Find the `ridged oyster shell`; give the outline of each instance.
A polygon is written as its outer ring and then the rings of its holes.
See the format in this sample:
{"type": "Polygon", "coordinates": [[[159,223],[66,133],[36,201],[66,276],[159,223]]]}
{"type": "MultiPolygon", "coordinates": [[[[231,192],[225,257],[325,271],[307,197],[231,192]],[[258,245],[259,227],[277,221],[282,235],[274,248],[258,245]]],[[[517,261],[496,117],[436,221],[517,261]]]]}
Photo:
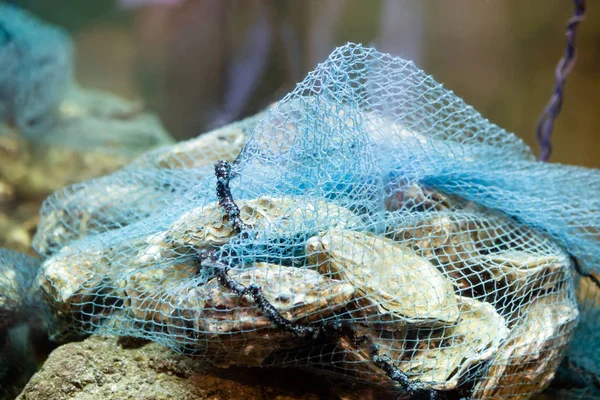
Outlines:
{"type": "Polygon", "coordinates": [[[380,313],[392,315],[394,320],[409,323],[429,324],[434,323],[451,324],[456,322],[460,316],[452,283],[447,279],[426,259],[417,255],[413,251],[386,238],[366,233],[343,230],[329,230],[309,239],[306,246],[306,251],[308,263],[315,266],[322,274],[340,279],[353,285],[361,297],[376,305],[380,313]]]}
{"type": "MultiPolygon", "coordinates": [[[[266,238],[291,237],[333,227],[348,228],[360,226],[361,221],[357,215],[345,208],[323,200],[286,197],[271,197],[264,196],[253,199],[237,201],[242,221],[266,238]]],[[[222,245],[226,243],[237,234],[229,220],[229,216],[219,204],[215,203],[207,207],[200,207],[184,214],[168,229],[167,236],[172,238],[177,245],[198,248],[203,248],[222,245]]]]}
{"type": "MultiPolygon", "coordinates": [[[[265,358],[274,351],[286,348],[292,348],[302,342],[299,337],[279,329],[273,323],[256,305],[250,296],[238,296],[219,284],[217,278],[213,278],[204,285],[184,288],[173,302],[169,325],[169,332],[184,351],[212,355],[222,365],[240,364],[253,365],[260,365],[265,358]]],[[[256,263],[228,271],[228,276],[244,286],[255,284],[260,286],[265,297],[278,311],[283,317],[293,322],[313,323],[332,316],[336,311],[344,307],[353,297],[355,291],[352,285],[325,277],[313,270],[282,266],[264,263],[256,263]]]]}
{"type": "Polygon", "coordinates": [[[530,398],[533,393],[541,392],[551,381],[560,362],[574,330],[579,312],[575,300],[566,293],[551,293],[534,299],[516,311],[518,321],[512,329],[508,340],[500,348],[484,380],[480,381],[475,388],[473,399],[492,399],[508,397],[518,399],[530,398]]]}
{"type": "Polygon", "coordinates": [[[163,326],[169,323],[169,318],[173,310],[173,306],[181,292],[189,285],[193,283],[198,274],[196,265],[178,263],[173,265],[157,265],[139,270],[122,280],[125,303],[124,304],[129,316],[142,323],[155,323],[163,326]]]}
{"type": "Polygon", "coordinates": [[[488,284],[496,286],[496,281],[502,281],[513,293],[530,291],[534,289],[547,289],[553,287],[560,279],[560,271],[566,269],[570,263],[568,256],[558,245],[544,235],[518,223],[501,213],[484,211],[477,213],[457,211],[408,214],[391,213],[388,219],[387,236],[413,249],[419,254],[441,267],[446,275],[452,279],[458,289],[471,293],[477,286],[488,284]]]}
{"type": "MultiPolygon", "coordinates": [[[[404,327],[395,331],[371,329],[367,333],[378,347],[380,356],[387,356],[392,364],[406,374],[412,380],[418,380],[428,388],[439,390],[452,390],[469,374],[471,369],[492,358],[509,333],[505,319],[497,313],[491,304],[464,297],[458,297],[458,303],[460,318],[456,325],[439,328],[416,328],[404,327]]],[[[383,371],[374,366],[366,348],[357,348],[346,339],[342,339],[340,345],[345,352],[344,361],[350,368],[359,370],[359,375],[364,379],[380,383],[391,383],[383,371]]]]}
{"type": "MultiPolygon", "coordinates": [[[[337,310],[345,306],[353,297],[355,290],[350,284],[323,276],[312,269],[288,267],[265,263],[255,263],[251,265],[229,270],[227,275],[244,286],[255,284],[260,286],[265,297],[281,314],[285,318],[291,321],[314,322],[330,316],[337,310]]],[[[201,286],[184,288],[174,305],[173,319],[182,317],[193,324],[194,330],[200,334],[227,334],[264,328],[276,328],[271,320],[260,311],[249,295],[241,297],[220,285],[216,277],[201,286]]]]}

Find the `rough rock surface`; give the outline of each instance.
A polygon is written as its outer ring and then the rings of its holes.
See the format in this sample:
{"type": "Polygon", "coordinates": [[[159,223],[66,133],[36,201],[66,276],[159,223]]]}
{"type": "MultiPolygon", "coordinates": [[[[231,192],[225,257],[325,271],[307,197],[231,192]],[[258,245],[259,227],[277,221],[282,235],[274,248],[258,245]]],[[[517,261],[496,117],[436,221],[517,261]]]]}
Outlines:
{"type": "Polygon", "coordinates": [[[52,353],[40,371],[32,378],[18,398],[22,400],[69,399],[87,400],[96,399],[178,399],[185,400],[208,399],[267,399],[278,400],[331,398],[331,393],[324,383],[306,373],[289,370],[269,371],[271,370],[238,368],[218,369],[175,353],[155,343],[144,344],[130,343],[111,337],[92,336],[86,340],[61,346],[52,353]]]}
{"type": "MultiPolygon", "coordinates": [[[[167,399],[190,400],[248,400],[252,399],[279,400],[315,400],[319,399],[350,400],[399,399],[398,395],[353,383],[348,380],[337,380],[298,370],[287,369],[231,368],[220,369],[178,354],[160,345],[137,340],[112,337],[93,336],[83,341],[66,344],[54,350],[40,371],[30,381],[16,400],[56,400],[65,399],[88,400],[158,400],[167,399]]],[[[554,396],[541,395],[533,397],[536,400],[545,400],[554,396]]]]}

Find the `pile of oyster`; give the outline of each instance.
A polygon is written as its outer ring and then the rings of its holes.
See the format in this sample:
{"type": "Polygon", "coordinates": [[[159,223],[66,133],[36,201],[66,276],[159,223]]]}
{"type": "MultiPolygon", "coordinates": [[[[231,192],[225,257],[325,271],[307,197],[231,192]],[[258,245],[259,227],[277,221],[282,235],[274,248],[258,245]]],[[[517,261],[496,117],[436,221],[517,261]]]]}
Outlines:
{"type": "MultiPolygon", "coordinates": [[[[134,235],[125,220],[100,220],[129,199],[140,187],[120,187],[80,193],[79,201],[87,207],[84,217],[71,227],[67,241],[65,221],[74,216],[59,209],[45,211],[35,243],[38,250],[52,255],[44,262],[37,280],[45,298],[70,325],[84,331],[143,336],[223,365],[301,365],[318,367],[372,383],[403,387],[394,374],[381,367],[381,360],[426,390],[453,391],[475,398],[494,398],[511,394],[526,397],[545,388],[553,376],[575,326],[578,314],[571,281],[569,256],[553,239],[499,212],[482,207],[413,181],[396,188],[386,201],[385,230],[373,230],[361,213],[329,200],[289,196],[264,196],[236,201],[241,219],[252,231],[240,233],[218,201],[187,210],[147,235],[134,235]],[[264,300],[291,326],[323,328],[349,322],[356,335],[368,337],[373,346],[366,347],[346,335],[332,333],[316,339],[300,335],[283,327],[250,294],[233,292],[223,285],[223,279],[202,268],[201,252],[213,249],[227,267],[226,276],[241,287],[259,287],[264,300]],[[106,234],[81,241],[100,224],[106,228],[106,234]],[[130,232],[129,236],[111,235],[116,230],[130,232]],[[243,248],[242,255],[235,255],[235,248],[243,248]],[[246,245],[249,236],[254,244],[246,245]]],[[[233,160],[245,142],[244,132],[225,129],[152,153],[153,167],[167,172],[186,167],[202,180],[201,171],[218,159],[233,160]],[[189,154],[209,154],[201,158],[189,154]]],[[[173,198],[145,204],[149,214],[173,198]]],[[[137,162],[137,168],[145,165],[147,158],[137,162]]]]}

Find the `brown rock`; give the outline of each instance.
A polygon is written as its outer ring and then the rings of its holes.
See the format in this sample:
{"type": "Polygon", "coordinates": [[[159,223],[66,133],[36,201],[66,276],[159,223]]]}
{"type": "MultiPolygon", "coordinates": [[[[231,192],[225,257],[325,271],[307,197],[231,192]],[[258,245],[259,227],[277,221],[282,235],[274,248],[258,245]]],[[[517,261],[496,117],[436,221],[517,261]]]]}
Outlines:
{"type": "Polygon", "coordinates": [[[269,399],[276,400],[338,398],[327,394],[329,390],[323,380],[306,373],[290,369],[278,370],[237,368],[219,369],[173,352],[157,344],[134,341],[123,342],[114,337],[93,336],[81,342],[71,343],[55,349],[42,368],[30,381],[17,399],[21,400],[70,399],[86,400],[99,399],[144,399],[148,400],[169,399],[193,400],[198,399],[269,399]]]}

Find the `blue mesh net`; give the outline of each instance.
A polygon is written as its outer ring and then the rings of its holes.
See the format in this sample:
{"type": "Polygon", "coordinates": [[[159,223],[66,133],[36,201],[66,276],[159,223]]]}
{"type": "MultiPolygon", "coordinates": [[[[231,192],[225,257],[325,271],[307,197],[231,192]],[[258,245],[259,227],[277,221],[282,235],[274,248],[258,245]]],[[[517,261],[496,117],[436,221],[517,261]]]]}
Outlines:
{"type": "Polygon", "coordinates": [[[73,76],[73,45],[67,33],[61,29],[42,22],[29,13],[11,5],[0,3],[0,63],[2,67],[0,71],[0,122],[8,122],[14,125],[24,134],[34,138],[44,135],[52,125],[61,100],[66,94],[73,76]]]}
{"type": "MultiPolygon", "coordinates": [[[[61,318],[78,331],[145,337],[221,365],[306,366],[407,392],[435,391],[476,398],[493,398],[518,394],[527,396],[542,390],[552,379],[572,339],[580,313],[587,319],[599,300],[573,271],[596,274],[600,253],[600,173],[585,168],[539,163],[522,140],[491,123],[411,63],[359,45],[350,44],[337,49],[286,97],[259,116],[147,154],[115,174],[64,189],[46,199],[33,246],[47,258],[37,278],[44,297],[61,318]]],[[[585,366],[596,379],[599,373],[592,361],[585,366]]]]}

